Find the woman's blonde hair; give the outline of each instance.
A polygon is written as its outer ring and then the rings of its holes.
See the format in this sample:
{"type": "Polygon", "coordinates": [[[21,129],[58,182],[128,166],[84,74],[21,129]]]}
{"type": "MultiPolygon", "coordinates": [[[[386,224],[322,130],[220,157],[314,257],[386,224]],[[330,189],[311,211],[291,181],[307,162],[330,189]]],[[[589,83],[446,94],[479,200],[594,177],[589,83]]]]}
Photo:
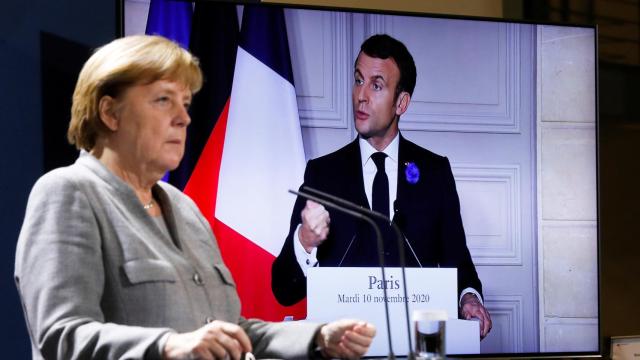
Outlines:
{"type": "Polygon", "coordinates": [[[160,36],[136,35],[117,39],[96,50],[84,65],[79,75],[74,92],[71,113],[71,119],[67,135],[68,141],[79,149],[91,150],[95,146],[98,136],[107,129],[99,117],[99,101],[104,96],[117,97],[130,86],[141,84],[148,84],[160,79],[175,81],[185,84],[194,93],[200,90],[202,83],[202,75],[197,58],[172,41],[160,36]]]}

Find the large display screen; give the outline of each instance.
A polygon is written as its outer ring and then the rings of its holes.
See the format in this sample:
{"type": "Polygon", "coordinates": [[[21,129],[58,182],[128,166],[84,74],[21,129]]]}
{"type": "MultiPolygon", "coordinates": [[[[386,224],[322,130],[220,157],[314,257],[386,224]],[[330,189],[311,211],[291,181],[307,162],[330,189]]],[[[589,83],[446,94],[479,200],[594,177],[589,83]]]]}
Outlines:
{"type": "MultiPolygon", "coordinates": [[[[541,24],[421,15],[286,6],[284,12],[305,160],[313,159],[341,148],[357,136],[351,99],[355,61],[363,41],[373,34],[387,33],[404,43],[414,57],[417,70],[417,83],[407,112],[400,118],[399,127],[403,136],[421,146],[449,159],[458,192],[467,245],[483,286],[484,303],[491,315],[494,328],[481,343],[479,355],[594,354],[599,352],[598,273],[597,84],[596,29],[591,27],[541,24]]],[[[125,1],[124,13],[125,35],[145,32],[149,4],[138,1],[125,1]]],[[[288,231],[289,212],[284,214],[283,242],[288,231]]],[[[243,5],[237,5],[237,16],[242,27],[243,5]]],[[[281,197],[293,197],[282,190],[281,197]]]]}

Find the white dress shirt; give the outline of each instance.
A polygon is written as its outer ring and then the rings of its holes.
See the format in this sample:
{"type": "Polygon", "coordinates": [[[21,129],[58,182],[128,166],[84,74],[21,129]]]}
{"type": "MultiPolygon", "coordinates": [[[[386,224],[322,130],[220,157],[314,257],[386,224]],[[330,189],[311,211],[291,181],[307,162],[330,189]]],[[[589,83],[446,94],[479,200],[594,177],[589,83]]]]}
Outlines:
{"type": "MultiPolygon", "coordinates": [[[[397,175],[398,163],[399,133],[383,151],[387,156],[385,159],[385,169],[389,182],[390,213],[393,213],[393,203],[395,200],[397,192],[397,175]]],[[[378,151],[360,136],[359,139],[359,144],[361,156],[361,160],[365,192],[371,209],[373,180],[377,171],[376,166],[370,156],[378,151]]],[[[307,269],[318,265],[317,254],[317,248],[313,248],[312,253],[307,253],[301,243],[299,236],[299,230],[302,224],[299,224],[294,233],[294,251],[298,263],[305,276],[307,275],[307,269]]]]}
{"type": "MultiPolygon", "coordinates": [[[[389,185],[389,208],[390,214],[385,214],[391,218],[394,211],[394,203],[397,196],[397,190],[399,142],[399,132],[388,146],[382,150],[387,156],[385,159],[385,173],[387,174],[389,185]]],[[[359,137],[359,145],[360,149],[363,178],[365,191],[370,209],[372,202],[372,193],[373,181],[378,168],[370,156],[379,150],[377,150],[363,138],[359,137]]],[[[313,248],[312,253],[307,253],[302,245],[298,235],[301,224],[299,224],[294,233],[294,248],[297,261],[305,276],[307,275],[307,269],[311,267],[318,266],[317,253],[317,248],[313,248]]],[[[461,293],[459,297],[459,305],[465,293],[472,293],[476,295],[482,304],[483,300],[479,293],[474,288],[466,288],[461,293]]]]}
{"type": "MultiPolygon", "coordinates": [[[[394,204],[397,194],[398,155],[399,151],[399,133],[386,148],[382,150],[387,156],[385,159],[385,173],[387,174],[389,187],[389,214],[384,214],[392,218],[394,204]]],[[[373,181],[378,168],[370,156],[378,151],[364,139],[360,136],[359,142],[364,183],[365,192],[369,203],[369,207],[372,208],[372,193],[373,181]]]]}

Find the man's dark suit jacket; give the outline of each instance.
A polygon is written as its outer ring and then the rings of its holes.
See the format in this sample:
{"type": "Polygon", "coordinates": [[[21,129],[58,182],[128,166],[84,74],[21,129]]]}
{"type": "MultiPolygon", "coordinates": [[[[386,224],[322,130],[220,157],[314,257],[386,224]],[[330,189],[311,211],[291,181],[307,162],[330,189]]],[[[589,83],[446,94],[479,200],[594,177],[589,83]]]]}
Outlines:
{"type": "MultiPolygon", "coordinates": [[[[415,257],[405,243],[405,257],[408,267],[418,267],[417,257],[423,267],[458,268],[458,292],[470,286],[482,294],[481,284],[467,247],[461,218],[459,201],[450,165],[448,159],[418,146],[400,136],[397,189],[393,220],[397,224],[415,252],[415,257]],[[408,181],[404,171],[409,163],[415,164],[419,170],[419,179],[414,185],[408,181]]],[[[334,152],[308,162],[302,187],[309,186],[369,208],[368,200],[365,194],[359,143],[357,138],[353,142],[334,152]]],[[[318,247],[317,256],[320,266],[378,266],[378,254],[373,230],[367,223],[331,209],[327,209],[330,214],[330,230],[327,239],[318,247]]],[[[306,297],[306,279],[296,259],[293,243],[295,239],[294,233],[301,220],[300,214],[306,201],[300,197],[296,201],[291,219],[290,230],[282,249],[272,267],[272,291],[282,305],[291,305],[306,297]]],[[[386,266],[398,266],[398,247],[392,232],[387,228],[384,242],[386,266]]]]}

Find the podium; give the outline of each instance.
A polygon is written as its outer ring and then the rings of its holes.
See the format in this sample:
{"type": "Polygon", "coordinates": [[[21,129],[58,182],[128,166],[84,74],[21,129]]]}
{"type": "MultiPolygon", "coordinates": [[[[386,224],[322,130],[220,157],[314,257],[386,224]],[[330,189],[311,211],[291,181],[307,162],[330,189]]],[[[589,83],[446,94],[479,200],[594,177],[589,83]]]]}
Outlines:
{"type": "Polygon", "coordinates": [[[457,270],[453,268],[406,268],[407,295],[405,299],[401,272],[401,268],[385,268],[386,284],[382,279],[381,269],[372,267],[316,267],[308,269],[307,277],[307,320],[327,322],[342,318],[357,318],[373,323],[377,329],[377,334],[366,356],[385,356],[389,353],[384,301],[388,303],[390,318],[390,327],[394,353],[399,356],[406,356],[409,351],[405,302],[409,305],[409,317],[414,309],[439,309],[447,312],[446,333],[445,345],[447,354],[476,354],[480,353],[479,325],[477,321],[458,320],[457,270]],[[387,299],[384,298],[383,287],[387,288],[387,299]]]}

